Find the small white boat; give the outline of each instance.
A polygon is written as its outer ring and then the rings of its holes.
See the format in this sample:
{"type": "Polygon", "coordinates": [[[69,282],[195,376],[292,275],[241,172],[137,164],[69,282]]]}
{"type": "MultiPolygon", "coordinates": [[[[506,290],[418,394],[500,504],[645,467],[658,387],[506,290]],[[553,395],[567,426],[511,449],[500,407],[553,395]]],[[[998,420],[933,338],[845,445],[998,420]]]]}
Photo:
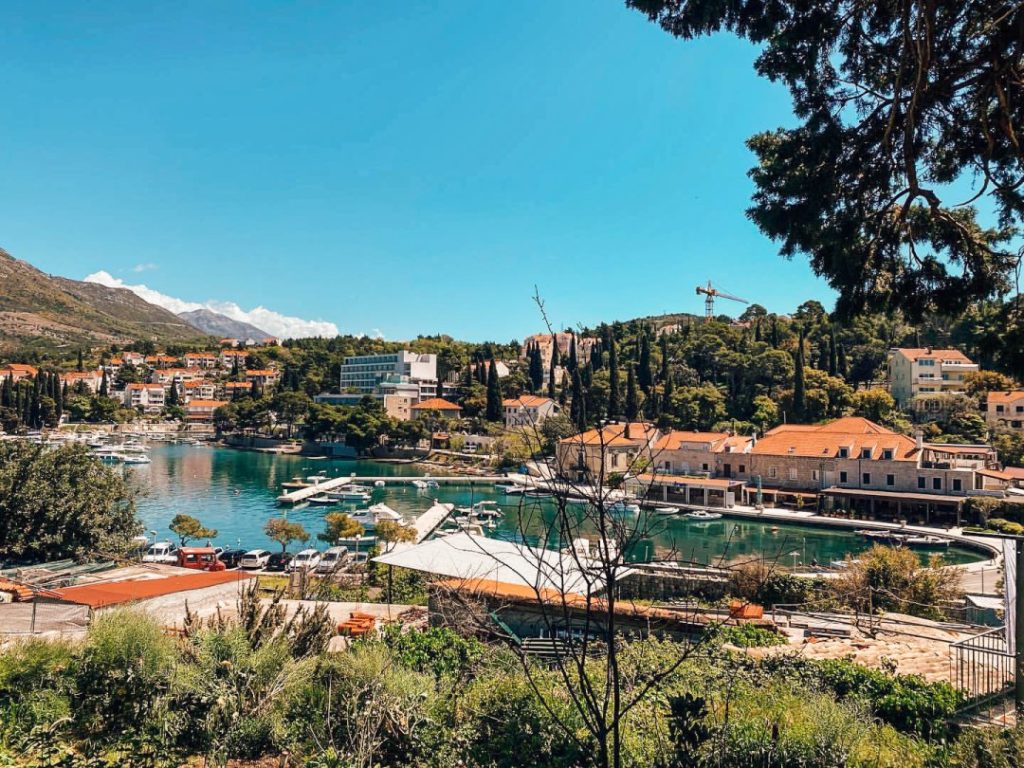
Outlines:
{"type": "Polygon", "coordinates": [[[307,487],[311,484],[305,481],[301,476],[295,476],[290,480],[282,483],[282,488],[298,489],[307,487]]]}
{"type": "Polygon", "coordinates": [[[386,484],[385,485],[385,481],[381,480],[378,480],[374,482],[374,487],[377,488],[384,488],[386,484]]]}
{"type": "Polygon", "coordinates": [[[911,548],[944,548],[950,546],[950,540],[939,536],[931,535],[926,535],[916,536],[912,535],[905,538],[903,542],[904,545],[911,548]]]}
{"type": "Polygon", "coordinates": [[[437,481],[429,479],[424,482],[426,482],[426,488],[431,489],[438,489],[439,485],[437,481]]]}
{"type": "Polygon", "coordinates": [[[428,482],[420,479],[414,479],[411,483],[414,488],[418,490],[425,490],[429,488],[428,482]]]}
{"type": "Polygon", "coordinates": [[[309,503],[317,505],[332,505],[337,503],[337,500],[325,494],[314,496],[308,499],[309,503]]]}
{"type": "Polygon", "coordinates": [[[151,464],[152,460],[147,456],[143,454],[130,454],[124,456],[122,460],[124,464],[140,465],[151,464]]]}
{"type": "Polygon", "coordinates": [[[328,491],[327,495],[334,499],[345,501],[351,501],[366,502],[370,500],[371,496],[370,489],[363,486],[355,485],[351,485],[335,491],[328,491]]]}
{"type": "Polygon", "coordinates": [[[660,515],[677,515],[680,511],[678,507],[669,506],[657,506],[653,508],[653,513],[660,515]]]}
{"type": "Polygon", "coordinates": [[[456,511],[462,515],[481,520],[502,518],[504,514],[494,501],[486,500],[475,503],[471,506],[456,507],[456,511]]]}
{"type": "Polygon", "coordinates": [[[716,520],[723,516],[719,513],[712,512],[705,510],[696,510],[686,513],[685,517],[692,519],[705,521],[716,520]]]}
{"type": "Polygon", "coordinates": [[[309,483],[315,485],[328,479],[324,470],[322,472],[309,476],[305,479],[309,483]]]}
{"type": "Polygon", "coordinates": [[[615,502],[608,507],[610,512],[617,513],[639,514],[641,510],[640,505],[633,503],[627,503],[621,500],[615,502]]]}
{"type": "Polygon", "coordinates": [[[495,490],[503,493],[507,495],[514,495],[523,493],[523,487],[515,484],[495,484],[495,490]]]}

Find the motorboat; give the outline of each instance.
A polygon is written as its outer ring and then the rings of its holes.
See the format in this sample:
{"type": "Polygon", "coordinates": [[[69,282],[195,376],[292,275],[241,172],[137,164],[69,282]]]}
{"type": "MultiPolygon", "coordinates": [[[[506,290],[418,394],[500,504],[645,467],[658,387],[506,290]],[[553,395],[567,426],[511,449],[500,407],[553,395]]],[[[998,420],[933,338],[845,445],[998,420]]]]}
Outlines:
{"type": "Polygon", "coordinates": [[[321,494],[308,498],[307,500],[310,504],[319,505],[332,505],[337,503],[337,500],[325,494],[321,494]]]}
{"type": "Polygon", "coordinates": [[[531,498],[550,498],[554,496],[554,494],[547,490],[535,488],[524,492],[524,495],[531,498]]]}
{"type": "Polygon", "coordinates": [[[637,503],[628,503],[622,500],[619,500],[609,505],[608,510],[614,513],[640,514],[641,508],[637,503]]]}
{"type": "Polygon", "coordinates": [[[670,506],[656,506],[652,509],[654,513],[660,515],[677,515],[680,511],[678,507],[670,506]]]}
{"type": "Polygon", "coordinates": [[[335,491],[328,491],[328,495],[333,499],[345,501],[351,501],[366,502],[370,500],[371,496],[371,492],[369,488],[359,485],[349,485],[335,491]]]}
{"type": "Polygon", "coordinates": [[[291,489],[299,489],[309,487],[310,483],[306,482],[301,476],[295,476],[290,480],[282,483],[282,488],[291,489]]]}
{"type": "Polygon", "coordinates": [[[306,481],[312,485],[316,485],[328,479],[326,475],[326,471],[322,471],[318,473],[307,477],[306,481]]]}
{"type": "Polygon", "coordinates": [[[375,529],[378,523],[384,521],[399,523],[403,522],[402,516],[385,504],[381,503],[373,505],[367,509],[357,510],[349,513],[349,517],[360,524],[366,529],[370,530],[375,529]]]}
{"type": "Polygon", "coordinates": [[[414,488],[418,490],[427,490],[429,487],[427,481],[420,479],[414,479],[411,483],[414,488]]]}
{"type": "Polygon", "coordinates": [[[497,505],[497,501],[485,500],[476,503],[471,506],[457,507],[456,511],[461,514],[473,518],[491,520],[500,518],[505,515],[497,505]]]}
{"type": "Polygon", "coordinates": [[[374,482],[374,487],[377,488],[384,488],[386,484],[385,485],[385,481],[381,480],[378,480],[374,482]]]}
{"type": "Polygon", "coordinates": [[[720,519],[723,516],[719,513],[711,512],[707,510],[694,510],[684,514],[688,518],[703,521],[707,521],[720,519]]]}
{"type": "Polygon", "coordinates": [[[145,454],[130,454],[123,456],[122,461],[124,464],[137,465],[151,464],[152,460],[145,454]]]}
{"type": "Polygon", "coordinates": [[[507,495],[512,495],[521,494],[524,492],[524,488],[516,484],[495,484],[494,488],[496,491],[501,492],[507,495]]]}

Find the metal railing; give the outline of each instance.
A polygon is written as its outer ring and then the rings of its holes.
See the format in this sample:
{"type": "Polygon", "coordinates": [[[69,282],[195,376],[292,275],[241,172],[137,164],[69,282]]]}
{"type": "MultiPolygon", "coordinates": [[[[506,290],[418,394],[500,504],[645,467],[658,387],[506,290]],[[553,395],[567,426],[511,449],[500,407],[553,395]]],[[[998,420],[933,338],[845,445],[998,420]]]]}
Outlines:
{"type": "Polygon", "coordinates": [[[967,709],[974,708],[999,697],[1012,689],[1014,682],[1015,657],[1007,646],[1005,628],[999,627],[951,644],[951,663],[954,668],[951,675],[957,687],[968,700],[967,709]]]}

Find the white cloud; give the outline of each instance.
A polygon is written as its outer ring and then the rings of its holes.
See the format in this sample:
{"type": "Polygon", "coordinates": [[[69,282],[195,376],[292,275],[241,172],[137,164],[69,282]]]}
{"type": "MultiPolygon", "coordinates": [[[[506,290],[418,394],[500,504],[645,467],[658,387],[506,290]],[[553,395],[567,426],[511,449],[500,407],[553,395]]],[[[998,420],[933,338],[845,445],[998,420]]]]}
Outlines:
{"type": "Polygon", "coordinates": [[[150,262],[137,264],[130,270],[135,273],[140,273],[145,271],[154,270],[158,268],[157,264],[150,262]]]}
{"type": "Polygon", "coordinates": [[[315,336],[337,336],[340,330],[334,323],[321,320],[310,320],[281,314],[260,305],[247,311],[231,301],[211,300],[204,302],[187,301],[161,293],[143,284],[131,285],[103,270],[85,276],[84,281],[112,287],[128,289],[148,302],[164,308],[176,314],[206,308],[235,320],[249,323],[278,338],[299,338],[315,336]]]}

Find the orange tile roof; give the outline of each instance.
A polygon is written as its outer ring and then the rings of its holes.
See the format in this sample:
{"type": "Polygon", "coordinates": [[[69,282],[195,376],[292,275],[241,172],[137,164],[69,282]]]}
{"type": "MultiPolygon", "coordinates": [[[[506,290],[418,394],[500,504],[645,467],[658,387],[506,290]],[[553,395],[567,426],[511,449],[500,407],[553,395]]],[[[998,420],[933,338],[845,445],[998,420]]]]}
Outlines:
{"type": "Polygon", "coordinates": [[[879,458],[883,450],[892,449],[894,460],[914,460],[917,451],[915,441],[906,436],[890,431],[871,421],[858,417],[847,417],[820,425],[782,425],[768,432],[753,447],[750,453],[758,455],[794,456],[824,458],[838,458],[840,448],[848,448],[849,458],[858,458],[864,448],[871,448],[873,458],[879,458]]]}
{"type": "Polygon", "coordinates": [[[1024,467],[1005,466],[1003,469],[1003,473],[1015,480],[1024,480],[1024,467]]]}
{"type": "Polygon", "coordinates": [[[156,383],[130,383],[126,385],[126,389],[129,390],[158,389],[163,390],[163,385],[156,383]]]}
{"type": "Polygon", "coordinates": [[[550,398],[526,394],[516,398],[504,399],[502,402],[503,407],[537,408],[549,403],[555,402],[550,398]]]}
{"type": "Polygon", "coordinates": [[[247,389],[247,390],[251,388],[251,384],[247,382],[230,381],[223,384],[225,389],[234,389],[243,388],[247,389]]]}
{"type": "Polygon", "coordinates": [[[206,588],[253,578],[252,574],[235,571],[205,572],[200,570],[162,578],[129,580],[82,585],[51,590],[40,594],[50,599],[97,608],[127,603],[182,592],[206,588]]]}
{"type": "Polygon", "coordinates": [[[435,397],[418,403],[411,406],[411,410],[437,410],[442,411],[446,410],[451,411],[462,411],[462,407],[444,399],[435,397]]]}
{"type": "Polygon", "coordinates": [[[989,403],[1005,403],[1010,402],[1024,398],[1024,390],[1014,390],[1016,391],[1002,392],[989,392],[987,395],[987,399],[989,403]]]}
{"type": "Polygon", "coordinates": [[[635,422],[627,424],[610,424],[600,429],[592,429],[583,433],[561,439],[559,443],[568,444],[617,446],[642,445],[650,441],[656,433],[655,426],[642,422],[635,422]],[[628,427],[629,437],[624,436],[628,427]]]}
{"type": "Polygon", "coordinates": [[[973,362],[957,349],[904,348],[899,348],[896,351],[913,360],[924,358],[947,360],[956,360],[969,363],[973,362]]]}
{"type": "Polygon", "coordinates": [[[712,443],[723,442],[729,437],[728,433],[720,432],[705,432],[677,431],[673,430],[660,438],[653,446],[653,450],[679,450],[681,443],[712,443]]]}
{"type": "Polygon", "coordinates": [[[196,408],[200,407],[205,408],[217,408],[222,406],[229,405],[228,401],[213,400],[193,399],[186,405],[186,409],[196,408]]]}
{"type": "Polygon", "coordinates": [[[253,377],[262,376],[264,377],[276,375],[276,371],[272,369],[255,369],[251,370],[246,370],[246,377],[253,377]]]}
{"type": "Polygon", "coordinates": [[[34,376],[38,373],[38,369],[34,366],[28,364],[10,363],[0,369],[2,371],[27,374],[33,376],[34,376]]]}

